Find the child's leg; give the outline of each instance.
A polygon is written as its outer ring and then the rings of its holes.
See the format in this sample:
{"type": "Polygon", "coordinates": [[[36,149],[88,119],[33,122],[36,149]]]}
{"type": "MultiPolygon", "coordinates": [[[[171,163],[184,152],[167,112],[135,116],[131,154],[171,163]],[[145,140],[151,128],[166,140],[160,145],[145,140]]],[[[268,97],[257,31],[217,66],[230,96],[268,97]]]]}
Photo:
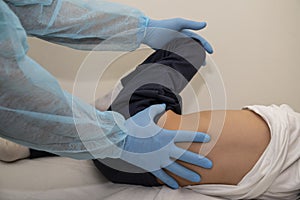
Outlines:
{"type": "MultiPolygon", "coordinates": [[[[142,96],[146,95],[140,87],[149,83],[155,83],[160,85],[161,88],[154,87],[153,91],[162,91],[163,89],[161,86],[165,86],[169,90],[166,92],[172,91],[176,94],[180,93],[185,86],[192,78],[204,62],[205,60],[205,51],[202,50],[202,46],[197,42],[190,38],[183,38],[172,41],[163,48],[165,49],[158,50],[151,55],[140,65],[132,72],[124,78],[120,82],[115,90],[118,94],[125,84],[127,87],[123,94],[119,96],[119,100],[114,101],[114,104],[120,105],[114,109],[119,111],[121,101],[123,104],[127,95],[135,89],[139,88],[143,94],[142,96]],[[134,84],[130,86],[131,82],[134,84]],[[139,85],[135,84],[139,83],[139,85]]],[[[108,93],[107,95],[96,102],[96,106],[100,111],[108,108],[107,102],[111,100],[112,93],[108,93]]],[[[155,94],[148,93],[150,96],[155,94]]],[[[149,92],[149,88],[145,90],[149,92]]],[[[126,114],[126,118],[130,116],[126,114]]],[[[153,105],[148,103],[147,103],[147,105],[153,105]]],[[[136,112],[141,109],[137,109],[136,112]]],[[[181,112],[178,109],[177,112],[181,112]]]]}
{"type": "MultiPolygon", "coordinates": [[[[167,110],[172,110],[177,113],[181,113],[181,98],[179,94],[186,85],[193,77],[204,62],[205,56],[205,52],[200,44],[192,39],[188,38],[174,40],[165,47],[165,50],[158,50],[148,58],[129,75],[122,79],[123,88],[109,109],[120,113],[127,118],[148,107],[154,104],[166,103],[167,107],[167,110]]],[[[124,161],[117,159],[104,159],[100,160],[94,160],[96,167],[111,181],[117,183],[135,184],[147,186],[155,186],[160,185],[155,177],[151,173],[145,172],[141,173],[142,170],[124,161]],[[119,167],[122,166],[122,171],[119,167]]]]}
{"type": "Polygon", "coordinates": [[[181,98],[179,94],[193,77],[197,72],[205,60],[205,52],[200,43],[190,38],[182,38],[180,39],[176,39],[165,46],[164,50],[158,50],[151,55],[131,73],[121,80],[123,88],[112,104],[109,109],[122,114],[126,119],[151,105],[165,103],[168,111],[170,109],[179,114],[181,113],[181,98]]]}

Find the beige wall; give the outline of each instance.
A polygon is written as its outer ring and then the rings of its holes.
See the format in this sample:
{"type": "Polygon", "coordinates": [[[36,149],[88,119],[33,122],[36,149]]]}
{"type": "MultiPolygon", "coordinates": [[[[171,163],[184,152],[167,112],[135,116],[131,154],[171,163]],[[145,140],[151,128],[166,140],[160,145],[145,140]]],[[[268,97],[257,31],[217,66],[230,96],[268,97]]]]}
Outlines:
{"type": "MultiPolygon", "coordinates": [[[[225,86],[227,101],[227,109],[240,109],[243,105],[254,104],[279,104],[286,103],[292,106],[295,110],[300,111],[300,38],[300,0],[294,0],[190,0],[184,1],[180,0],[153,0],[149,1],[133,0],[114,0],[114,1],[134,6],[142,10],[149,16],[156,19],[175,17],[181,17],[208,22],[207,28],[199,33],[211,42],[215,51],[212,58],[217,65],[225,86]]],[[[74,78],[77,70],[87,55],[87,53],[56,46],[34,39],[30,39],[30,50],[29,55],[34,58],[58,78],[67,90],[71,91],[74,78]]],[[[199,98],[200,109],[211,109],[211,99],[209,95],[212,91],[208,90],[209,86],[205,84],[206,74],[214,76],[216,71],[209,69],[209,64],[202,72],[203,77],[199,76],[193,80],[192,85],[199,98]]],[[[119,67],[121,71],[113,70],[107,76],[108,80],[112,74],[119,76],[124,72],[124,68],[139,62],[146,54],[138,55],[131,57],[125,67],[119,67]]],[[[186,113],[195,110],[187,104],[189,92],[184,90],[186,113]]],[[[109,87],[102,86],[104,92],[108,91],[109,87]]],[[[88,84],[89,80],[83,80],[83,84],[88,84]]],[[[93,60],[98,63],[102,61],[93,60]]]]}

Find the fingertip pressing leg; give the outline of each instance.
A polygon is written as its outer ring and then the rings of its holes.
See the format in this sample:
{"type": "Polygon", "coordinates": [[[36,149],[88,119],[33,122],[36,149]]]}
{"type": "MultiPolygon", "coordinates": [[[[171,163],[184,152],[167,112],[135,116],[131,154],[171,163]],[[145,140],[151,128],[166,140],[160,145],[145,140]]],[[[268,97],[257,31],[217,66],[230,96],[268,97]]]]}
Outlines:
{"type": "Polygon", "coordinates": [[[167,185],[171,188],[174,189],[178,189],[179,187],[178,183],[170,176],[165,172],[161,169],[153,172],[152,173],[153,175],[157,177],[160,181],[167,185]]]}

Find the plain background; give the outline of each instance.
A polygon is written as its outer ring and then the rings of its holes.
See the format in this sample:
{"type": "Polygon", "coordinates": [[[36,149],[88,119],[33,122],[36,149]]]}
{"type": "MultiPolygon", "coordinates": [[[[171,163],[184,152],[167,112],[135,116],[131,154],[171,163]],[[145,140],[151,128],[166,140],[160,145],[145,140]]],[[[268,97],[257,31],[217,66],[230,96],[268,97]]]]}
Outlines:
{"type": "MultiPolygon", "coordinates": [[[[214,108],[219,109],[223,106],[212,106],[212,101],[211,93],[218,92],[213,90],[222,84],[225,95],[221,95],[222,100],[227,109],[239,109],[245,105],[260,104],[264,105],[277,104],[288,104],[299,112],[300,108],[300,29],[300,0],[294,0],[206,0],[190,0],[184,1],[174,0],[170,1],[162,0],[141,1],[137,0],[113,0],[118,2],[132,6],[141,10],[148,16],[155,19],[162,19],[180,17],[200,21],[206,21],[208,25],[204,30],[197,32],[208,40],[214,48],[214,54],[210,56],[217,65],[211,68],[209,63],[203,70],[201,75],[197,76],[192,82],[192,94],[188,90],[183,92],[185,109],[186,112],[191,112],[197,109],[201,110],[214,108]],[[205,80],[206,73],[215,78],[217,86],[211,86],[205,80]],[[196,93],[198,107],[190,107],[190,101],[196,93]]],[[[63,88],[71,92],[74,87],[73,83],[79,68],[86,60],[88,53],[54,45],[34,38],[29,38],[30,50],[28,54],[59,79],[63,88]]],[[[136,53],[121,59],[113,64],[118,66],[107,70],[99,87],[97,85],[96,98],[109,91],[116,79],[126,72],[127,68],[133,67],[147,56],[146,51],[137,51],[136,53]]],[[[87,78],[81,80],[82,91],[80,97],[84,99],[87,95],[85,93],[91,81],[87,73],[87,78]]],[[[88,62],[93,62],[98,66],[102,66],[101,59],[89,59],[88,62]]],[[[92,102],[90,98],[84,100],[92,102]]]]}

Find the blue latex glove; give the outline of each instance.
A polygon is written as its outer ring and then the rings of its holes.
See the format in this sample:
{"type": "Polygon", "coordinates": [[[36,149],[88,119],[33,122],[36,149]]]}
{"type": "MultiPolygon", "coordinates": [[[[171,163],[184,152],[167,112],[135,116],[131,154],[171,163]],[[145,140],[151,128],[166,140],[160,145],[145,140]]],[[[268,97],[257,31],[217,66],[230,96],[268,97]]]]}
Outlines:
{"type": "Polygon", "coordinates": [[[202,29],[206,26],[206,22],[199,22],[178,18],[173,18],[175,19],[159,20],[155,20],[149,19],[148,26],[145,37],[144,38],[143,43],[148,45],[149,46],[154,49],[160,49],[166,44],[172,40],[178,37],[182,34],[189,37],[192,37],[200,41],[205,49],[208,53],[213,53],[213,51],[212,47],[204,38],[199,35],[195,33],[190,31],[191,30],[198,30],[202,29]],[[178,32],[180,33],[175,33],[178,32]]]}
{"type": "Polygon", "coordinates": [[[174,131],[163,129],[156,125],[153,119],[165,110],[165,104],[160,104],[158,105],[154,105],[138,113],[126,121],[125,125],[128,131],[128,135],[125,141],[124,150],[121,155],[121,159],[122,159],[146,170],[150,172],[171,188],[177,189],[180,185],[161,168],[164,168],[176,175],[193,182],[199,182],[201,179],[198,174],[173,161],[176,159],[202,167],[207,168],[212,168],[212,162],[208,159],[202,156],[180,148],[175,145],[175,142],[207,142],[211,139],[207,134],[199,132],[187,131],[174,131]]]}

